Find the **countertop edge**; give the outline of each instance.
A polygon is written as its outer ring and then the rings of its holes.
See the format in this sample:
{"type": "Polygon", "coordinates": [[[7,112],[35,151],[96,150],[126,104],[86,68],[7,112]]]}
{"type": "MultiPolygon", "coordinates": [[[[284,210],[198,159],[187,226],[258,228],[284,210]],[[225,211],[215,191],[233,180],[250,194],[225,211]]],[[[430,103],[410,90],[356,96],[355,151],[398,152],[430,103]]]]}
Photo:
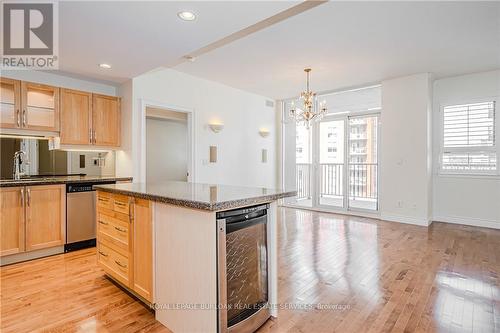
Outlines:
{"type": "Polygon", "coordinates": [[[0,182],[0,188],[7,187],[33,186],[46,185],[66,184],[79,183],[102,183],[112,181],[133,181],[133,177],[108,177],[110,178],[96,179],[91,178],[87,179],[46,179],[23,181],[25,180],[0,182]]]}
{"type": "Polygon", "coordinates": [[[287,197],[296,195],[297,191],[286,191],[281,193],[265,195],[243,199],[224,201],[215,203],[211,203],[174,198],[157,195],[125,190],[97,186],[95,188],[100,191],[125,195],[161,203],[174,205],[189,208],[211,211],[217,211],[226,210],[239,207],[253,205],[278,200],[287,197]]]}

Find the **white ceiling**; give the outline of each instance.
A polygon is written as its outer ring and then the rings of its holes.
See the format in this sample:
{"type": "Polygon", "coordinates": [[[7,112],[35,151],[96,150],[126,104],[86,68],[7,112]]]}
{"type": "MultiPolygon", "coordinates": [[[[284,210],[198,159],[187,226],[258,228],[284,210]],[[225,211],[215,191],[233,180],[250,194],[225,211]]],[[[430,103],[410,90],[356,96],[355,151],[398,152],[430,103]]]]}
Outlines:
{"type": "Polygon", "coordinates": [[[304,87],[305,77],[302,71],[304,67],[312,67],[312,89],[319,91],[331,90],[377,82],[389,78],[429,71],[439,77],[500,68],[500,2],[419,2],[330,2],[319,6],[201,56],[193,63],[182,63],[174,69],[277,99],[296,96],[304,87]]]}
{"type": "Polygon", "coordinates": [[[203,1],[132,1],[63,1],[59,2],[60,66],[61,71],[113,82],[120,82],[161,66],[168,66],[177,62],[182,56],[297,4],[291,1],[258,2],[252,1],[245,2],[203,1]],[[179,20],[176,14],[182,10],[189,10],[197,13],[197,19],[191,23],[179,20]],[[113,66],[111,70],[103,70],[98,67],[98,63],[108,63],[113,66]]]}

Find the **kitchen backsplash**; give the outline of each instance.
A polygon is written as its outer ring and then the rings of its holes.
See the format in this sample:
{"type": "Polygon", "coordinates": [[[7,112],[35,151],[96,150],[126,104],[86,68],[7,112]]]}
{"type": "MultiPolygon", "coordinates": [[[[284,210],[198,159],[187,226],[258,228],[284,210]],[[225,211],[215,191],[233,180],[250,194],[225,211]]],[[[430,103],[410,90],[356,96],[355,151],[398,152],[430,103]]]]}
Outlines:
{"type": "Polygon", "coordinates": [[[115,164],[115,151],[77,151],[49,150],[48,144],[48,140],[40,139],[12,138],[0,138],[0,153],[1,175],[1,179],[8,179],[12,178],[13,164],[13,157],[15,152],[21,150],[26,152],[28,159],[28,163],[22,166],[26,175],[53,175],[84,174],[94,176],[114,176],[115,164]]]}

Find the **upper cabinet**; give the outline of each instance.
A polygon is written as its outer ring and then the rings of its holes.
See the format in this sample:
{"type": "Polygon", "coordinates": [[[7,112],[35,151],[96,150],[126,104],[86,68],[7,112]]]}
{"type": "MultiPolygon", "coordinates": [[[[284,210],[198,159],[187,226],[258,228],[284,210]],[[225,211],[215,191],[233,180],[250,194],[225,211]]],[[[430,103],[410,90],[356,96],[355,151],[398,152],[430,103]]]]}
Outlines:
{"type": "Polygon", "coordinates": [[[121,136],[121,106],[119,97],[96,94],[35,83],[16,80],[2,77],[0,81],[1,85],[0,98],[0,128],[7,129],[14,134],[30,133],[23,130],[50,132],[59,133],[62,145],[89,145],[105,147],[119,147],[121,136]]]}
{"type": "Polygon", "coordinates": [[[60,136],[62,144],[70,144],[87,145],[92,144],[92,129],[91,125],[92,119],[92,94],[85,92],[66,89],[61,89],[61,105],[60,128],[60,136]]]}
{"type": "Polygon", "coordinates": [[[0,78],[1,87],[0,96],[0,100],[1,104],[0,109],[0,124],[1,128],[21,128],[21,110],[20,112],[21,104],[20,92],[21,86],[21,82],[17,80],[14,80],[6,78],[0,78]]]}
{"type": "Polygon", "coordinates": [[[93,116],[92,120],[93,134],[93,141],[95,145],[104,146],[120,146],[120,125],[121,121],[120,108],[120,98],[115,97],[93,94],[93,116]]]}
{"type": "Polygon", "coordinates": [[[59,131],[59,88],[51,86],[27,82],[21,81],[21,127],[25,129],[48,131],[59,131]]]}
{"type": "Polygon", "coordinates": [[[62,89],[61,94],[61,128],[60,132],[61,144],[91,145],[115,147],[120,146],[120,99],[117,97],[94,94],[85,92],[66,89],[62,89]]]}

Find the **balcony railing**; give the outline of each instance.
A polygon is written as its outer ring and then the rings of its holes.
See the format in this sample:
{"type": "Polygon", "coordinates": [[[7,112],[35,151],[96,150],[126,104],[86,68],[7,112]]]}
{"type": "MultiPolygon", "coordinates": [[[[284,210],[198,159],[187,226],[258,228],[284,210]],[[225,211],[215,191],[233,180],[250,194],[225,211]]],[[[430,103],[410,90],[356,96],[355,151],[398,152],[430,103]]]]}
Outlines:
{"type": "Polygon", "coordinates": [[[310,175],[311,169],[311,164],[296,164],[296,180],[297,196],[297,200],[306,199],[311,198],[311,188],[310,184],[311,174],[310,175]]]}
{"type": "Polygon", "coordinates": [[[343,176],[344,164],[320,164],[320,196],[343,196],[343,176]]]}
{"type": "MultiPolygon", "coordinates": [[[[355,200],[359,199],[364,200],[376,201],[378,197],[378,165],[374,163],[350,163],[348,166],[348,190],[349,200],[355,200]]],[[[338,163],[327,163],[319,165],[320,178],[319,191],[320,197],[344,197],[344,172],[345,168],[344,164],[338,163]]],[[[311,172],[312,168],[311,164],[296,164],[296,172],[297,200],[311,199],[311,172]]]]}
{"type": "Polygon", "coordinates": [[[358,164],[354,164],[350,163],[349,166],[349,195],[351,199],[361,198],[364,199],[377,199],[378,195],[378,164],[370,163],[358,164]]]}

